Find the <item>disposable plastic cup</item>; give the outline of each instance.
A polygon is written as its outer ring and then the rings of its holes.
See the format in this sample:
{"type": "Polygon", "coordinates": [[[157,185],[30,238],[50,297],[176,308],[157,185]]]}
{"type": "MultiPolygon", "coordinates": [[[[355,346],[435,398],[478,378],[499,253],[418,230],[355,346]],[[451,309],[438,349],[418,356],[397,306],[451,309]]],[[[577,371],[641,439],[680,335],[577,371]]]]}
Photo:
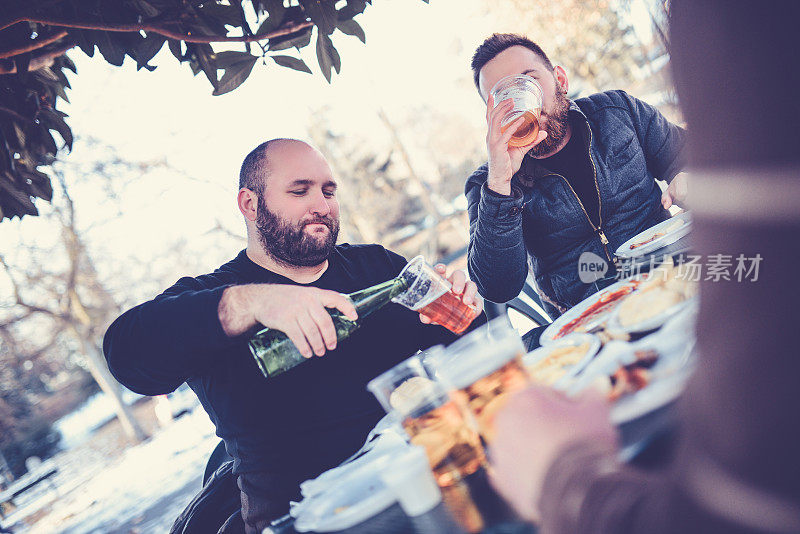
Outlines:
{"type": "Polygon", "coordinates": [[[471,413],[486,444],[491,443],[494,437],[494,419],[498,411],[506,404],[511,394],[529,385],[530,379],[522,360],[525,350],[520,336],[505,317],[500,317],[471,332],[447,347],[444,353],[426,359],[425,363],[429,373],[451,391],[451,396],[471,413]]]}
{"type": "Polygon", "coordinates": [[[478,308],[474,305],[468,305],[463,302],[460,296],[452,292],[452,284],[444,278],[431,266],[426,262],[423,256],[417,256],[410,261],[397,277],[405,279],[408,289],[391,300],[412,310],[423,314],[436,323],[447,328],[457,334],[463,333],[479,313],[478,308]]]}
{"type": "Polygon", "coordinates": [[[441,493],[432,472],[424,448],[417,446],[412,446],[395,459],[381,472],[380,477],[384,484],[391,491],[405,513],[410,517],[422,515],[432,509],[442,501],[441,493]]]}
{"type": "Polygon", "coordinates": [[[495,105],[505,100],[512,99],[513,107],[503,118],[501,122],[501,128],[504,132],[512,122],[522,117],[524,121],[517,128],[508,144],[513,147],[523,147],[533,142],[537,137],[540,127],[539,121],[543,102],[541,85],[533,78],[526,74],[507,76],[499,80],[490,91],[493,96],[495,105]]]}

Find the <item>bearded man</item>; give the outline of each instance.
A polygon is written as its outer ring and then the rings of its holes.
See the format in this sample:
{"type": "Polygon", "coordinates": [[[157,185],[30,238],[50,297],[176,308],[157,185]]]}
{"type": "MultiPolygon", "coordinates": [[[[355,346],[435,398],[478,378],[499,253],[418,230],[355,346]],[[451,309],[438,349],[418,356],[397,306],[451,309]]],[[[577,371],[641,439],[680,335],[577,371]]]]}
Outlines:
{"type": "MultiPolygon", "coordinates": [[[[335,466],[358,449],[366,435],[384,413],[366,389],[367,381],[421,349],[455,340],[453,333],[394,303],[365,318],[360,329],[339,343],[327,308],[336,308],[353,320],[357,313],[345,294],[394,278],[407,263],[402,257],[377,245],[336,245],[339,222],[337,184],[324,157],[306,142],[289,139],[275,139],[261,144],[244,159],[240,174],[238,205],[247,225],[247,248],[211,274],[182,278],[164,293],[126,312],[108,328],[103,348],[111,371],[122,384],[143,395],[167,394],[186,381],[199,398],[234,460],[233,473],[238,477],[245,531],[261,533],[271,520],[288,513],[290,500],[299,500],[299,483],[335,466]],[[265,379],[248,349],[247,341],[261,325],[285,332],[308,361],[276,377],[265,379]]],[[[483,306],[475,285],[467,280],[464,271],[455,271],[449,279],[465,303],[483,306]]]]}
{"type": "Polygon", "coordinates": [[[555,317],[598,289],[596,285],[580,281],[578,260],[583,252],[592,252],[591,259],[608,263],[608,275],[613,274],[613,254],[617,247],[638,233],[670,216],[666,209],[686,198],[686,177],[678,174],[684,165],[684,131],[666,120],[655,108],[620,91],[608,91],[571,101],[566,97],[570,85],[563,67],[554,67],[540,46],[525,37],[513,34],[493,34],[477,48],[472,60],[473,79],[486,105],[488,161],[469,177],[465,187],[470,221],[469,272],[481,295],[493,302],[506,302],[519,295],[528,273],[528,260],[547,311],[555,317]],[[526,75],[536,80],[544,90],[539,134],[527,147],[508,146],[520,120],[504,129],[501,125],[504,117],[513,107],[511,99],[494,103],[490,91],[500,79],[512,75],[526,75]],[[669,185],[663,194],[655,179],[665,180],[669,185]]]}

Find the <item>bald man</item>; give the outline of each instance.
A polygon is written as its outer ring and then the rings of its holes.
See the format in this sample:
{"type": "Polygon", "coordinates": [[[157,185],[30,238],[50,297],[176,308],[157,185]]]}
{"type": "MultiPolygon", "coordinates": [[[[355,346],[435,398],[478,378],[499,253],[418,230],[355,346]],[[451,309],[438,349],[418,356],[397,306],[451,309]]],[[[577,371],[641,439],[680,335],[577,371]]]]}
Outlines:
{"type": "MultiPolygon", "coordinates": [[[[314,148],[299,140],[275,139],[261,144],[245,157],[241,170],[237,201],[247,227],[247,248],[212,273],[193,278],[182,278],[164,293],[124,313],[108,328],[103,347],[111,372],[121,383],[140,394],[155,395],[171,392],[185,381],[195,391],[234,460],[233,472],[237,476],[246,531],[260,533],[271,520],[288,512],[289,500],[299,500],[299,483],[335,466],[354,453],[384,412],[364,387],[369,380],[421,349],[454,340],[455,335],[394,303],[371,315],[359,330],[338,345],[333,324],[325,308],[335,308],[354,320],[357,311],[341,293],[350,293],[395,277],[406,264],[406,259],[377,245],[336,245],[339,223],[337,183],[324,157],[314,148]],[[248,349],[247,341],[261,325],[284,331],[309,361],[276,377],[265,379],[248,349]]],[[[467,281],[464,271],[455,271],[449,278],[465,303],[482,305],[475,285],[467,281]]]]}

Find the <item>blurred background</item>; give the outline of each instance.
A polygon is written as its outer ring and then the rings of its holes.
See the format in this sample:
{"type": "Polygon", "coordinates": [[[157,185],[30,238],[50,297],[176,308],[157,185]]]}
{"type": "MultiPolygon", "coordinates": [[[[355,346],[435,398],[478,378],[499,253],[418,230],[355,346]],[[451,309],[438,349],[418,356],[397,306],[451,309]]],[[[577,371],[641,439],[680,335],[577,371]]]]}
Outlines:
{"type": "Polygon", "coordinates": [[[309,141],[323,151],[340,182],[341,242],[377,242],[408,257],[423,253],[429,259],[463,267],[468,237],[464,180],[485,158],[485,107],[474,88],[469,63],[474,50],[491,32],[522,32],[538,43],[570,76],[571,99],[609,89],[622,89],[655,106],[677,123],[681,122],[670,80],[664,3],[653,0],[552,0],[548,1],[408,0],[401,2],[377,1],[356,19],[366,32],[366,45],[340,32],[331,37],[342,58],[341,72],[327,82],[308,47],[298,52],[315,73],[311,75],[260,61],[241,88],[213,97],[207,80],[178,63],[165,47],[151,62],[155,71],[138,70],[130,58],[119,68],[74,49],[68,52],[79,74],[69,74],[68,104],[61,103],[75,137],[72,151],[63,150],[48,171],[53,183],[53,202],[36,201],[40,215],[0,223],[0,493],[0,523],[21,532],[164,532],[199,488],[203,466],[217,441],[209,421],[186,387],[167,397],[143,398],[121,388],[108,373],[100,350],[106,326],[125,309],[151,298],[183,276],[210,272],[245,247],[244,228],[236,203],[239,164],[258,143],[274,137],[296,137],[309,141]]]}

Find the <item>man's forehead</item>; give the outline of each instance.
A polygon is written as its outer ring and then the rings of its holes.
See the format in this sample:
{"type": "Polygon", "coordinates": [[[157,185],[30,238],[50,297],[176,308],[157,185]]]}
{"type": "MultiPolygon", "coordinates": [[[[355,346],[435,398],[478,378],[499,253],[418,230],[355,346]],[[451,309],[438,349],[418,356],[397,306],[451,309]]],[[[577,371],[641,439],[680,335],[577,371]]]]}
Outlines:
{"type": "Polygon", "coordinates": [[[523,46],[512,46],[498,54],[484,65],[481,69],[479,76],[479,82],[482,92],[487,93],[491,87],[487,87],[488,82],[487,77],[491,77],[493,82],[499,71],[504,75],[515,74],[520,74],[545,73],[550,71],[540,56],[533,51],[523,46]]]}

